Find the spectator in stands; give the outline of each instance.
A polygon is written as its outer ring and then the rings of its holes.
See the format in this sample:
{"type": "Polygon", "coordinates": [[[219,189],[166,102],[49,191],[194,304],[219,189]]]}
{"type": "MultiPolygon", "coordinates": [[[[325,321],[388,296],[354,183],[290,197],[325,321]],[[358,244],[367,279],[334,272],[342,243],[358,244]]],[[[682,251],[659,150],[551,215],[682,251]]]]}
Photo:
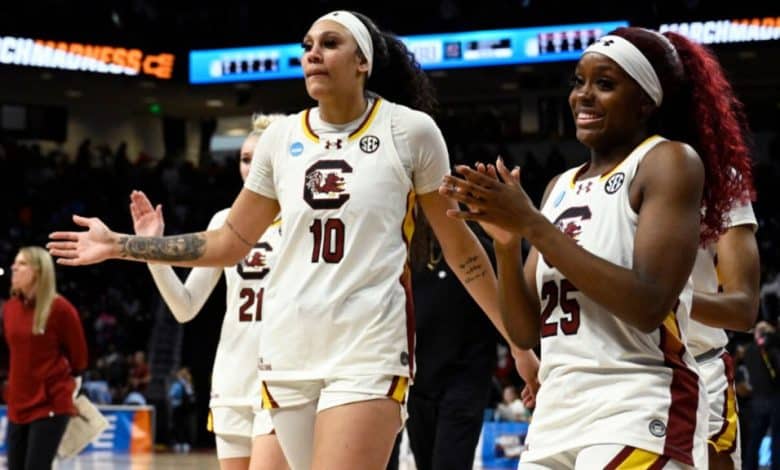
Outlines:
{"type": "Polygon", "coordinates": [[[126,405],[136,405],[138,406],[147,404],[147,400],[145,396],[138,388],[134,388],[131,386],[128,391],[124,398],[122,403],[126,405]]]}
{"type": "Polygon", "coordinates": [[[497,405],[494,416],[495,420],[500,421],[528,421],[530,417],[530,411],[524,406],[515,386],[511,384],[504,387],[502,401],[497,405]]]}
{"type": "Polygon", "coordinates": [[[142,393],[146,392],[147,387],[151,380],[151,374],[149,366],[146,360],[145,352],[141,351],[136,351],[133,357],[133,366],[130,372],[130,377],[129,381],[131,388],[135,389],[142,393]]]}
{"type": "Polygon", "coordinates": [[[85,395],[95,404],[112,404],[112,397],[108,383],[101,375],[100,371],[87,371],[84,375],[84,379],[82,389],[85,395]]]}
{"type": "Polygon", "coordinates": [[[747,446],[743,461],[745,470],[758,470],[759,449],[768,429],[771,429],[772,445],[771,449],[772,459],[771,470],[780,470],[780,379],[778,375],[780,371],[780,337],[773,326],[767,322],[761,321],[756,326],[754,332],[754,342],[750,344],[745,352],[745,363],[749,376],[751,386],[750,419],[748,426],[747,446]]]}
{"type": "Polygon", "coordinates": [[[193,425],[195,405],[195,393],[190,372],[187,367],[182,367],[177,372],[174,380],[171,384],[168,393],[169,404],[172,414],[174,433],[174,451],[186,453],[190,451],[194,434],[193,425]]]}

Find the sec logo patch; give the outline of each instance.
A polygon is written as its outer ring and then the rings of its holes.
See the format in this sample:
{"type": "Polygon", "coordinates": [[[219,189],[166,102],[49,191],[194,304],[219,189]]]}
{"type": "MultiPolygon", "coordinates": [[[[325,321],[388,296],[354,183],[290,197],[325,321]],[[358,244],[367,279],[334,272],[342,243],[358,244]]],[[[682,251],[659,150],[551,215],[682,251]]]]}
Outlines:
{"type": "Polygon", "coordinates": [[[379,148],[380,144],[380,140],[378,137],[371,135],[366,135],[360,139],[359,144],[360,149],[365,153],[374,153],[379,148]]]}

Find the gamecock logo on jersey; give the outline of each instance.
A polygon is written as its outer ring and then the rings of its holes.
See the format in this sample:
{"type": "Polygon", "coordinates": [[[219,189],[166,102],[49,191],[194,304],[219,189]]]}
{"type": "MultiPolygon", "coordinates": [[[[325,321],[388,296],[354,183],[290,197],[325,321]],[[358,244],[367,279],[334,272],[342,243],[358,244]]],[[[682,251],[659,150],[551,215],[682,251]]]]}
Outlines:
{"type": "MultiPolygon", "coordinates": [[[[570,207],[563,211],[552,223],[579,245],[579,237],[582,232],[582,222],[590,219],[592,215],[588,206],[577,206],[573,207],[570,207]]],[[[554,265],[547,260],[546,257],[542,257],[549,267],[554,267],[554,265]]]]}
{"type": "Polygon", "coordinates": [[[272,247],[266,242],[261,242],[255,244],[247,255],[237,266],[237,273],[244,279],[255,279],[253,280],[263,279],[269,273],[270,269],[267,264],[266,258],[268,253],[272,251],[272,247]]]}
{"type": "Polygon", "coordinates": [[[591,212],[588,206],[578,206],[568,208],[557,217],[553,223],[565,234],[579,243],[579,237],[582,231],[582,222],[591,218],[591,212]]]}
{"type": "Polygon", "coordinates": [[[336,209],[341,207],[351,196],[346,192],[344,174],[353,172],[351,166],[346,162],[342,160],[320,160],[306,170],[305,181],[303,195],[305,201],[314,209],[336,209]]]}

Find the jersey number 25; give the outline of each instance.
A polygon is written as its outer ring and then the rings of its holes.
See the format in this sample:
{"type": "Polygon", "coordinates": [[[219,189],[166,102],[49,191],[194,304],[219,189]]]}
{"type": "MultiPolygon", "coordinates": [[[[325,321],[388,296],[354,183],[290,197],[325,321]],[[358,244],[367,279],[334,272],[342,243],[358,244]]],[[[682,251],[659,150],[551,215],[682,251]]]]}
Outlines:
{"type": "Polygon", "coordinates": [[[577,300],[573,298],[569,298],[569,294],[578,291],[574,285],[567,279],[560,280],[560,289],[554,280],[547,281],[543,284],[541,294],[542,300],[547,302],[541,314],[541,329],[540,334],[542,338],[557,335],[559,326],[564,335],[573,335],[577,333],[580,325],[580,306],[577,300]],[[566,314],[561,316],[560,320],[550,320],[551,315],[559,304],[563,313],[566,314]]]}

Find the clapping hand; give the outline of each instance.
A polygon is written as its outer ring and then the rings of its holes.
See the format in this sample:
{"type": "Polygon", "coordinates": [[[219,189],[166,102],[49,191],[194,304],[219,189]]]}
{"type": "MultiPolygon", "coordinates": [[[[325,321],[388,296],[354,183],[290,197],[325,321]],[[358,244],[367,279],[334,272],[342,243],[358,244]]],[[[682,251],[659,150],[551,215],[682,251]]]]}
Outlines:
{"type": "Polygon", "coordinates": [[[510,171],[499,156],[495,165],[478,164],[475,169],[462,165],[457,166],[455,171],[464,177],[446,175],[438,191],[443,195],[464,204],[468,210],[450,210],[446,213],[451,217],[477,221],[497,243],[505,245],[516,242],[525,234],[530,223],[538,213],[530,199],[523,189],[520,182],[521,170],[517,167],[510,171]]]}

